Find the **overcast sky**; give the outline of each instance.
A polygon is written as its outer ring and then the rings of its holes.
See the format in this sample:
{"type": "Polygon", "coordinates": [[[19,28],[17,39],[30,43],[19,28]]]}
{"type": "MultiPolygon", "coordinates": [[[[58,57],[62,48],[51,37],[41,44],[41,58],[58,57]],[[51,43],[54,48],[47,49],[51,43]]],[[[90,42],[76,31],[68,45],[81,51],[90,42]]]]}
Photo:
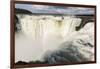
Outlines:
{"type": "Polygon", "coordinates": [[[87,15],[90,14],[94,14],[94,8],[90,8],[76,7],[70,7],[60,6],[56,6],[42,5],[37,5],[33,4],[35,5],[31,4],[15,4],[15,8],[25,9],[30,11],[34,13],[49,13],[62,14],[73,14],[71,15],[79,14],[83,14],[87,15]]]}

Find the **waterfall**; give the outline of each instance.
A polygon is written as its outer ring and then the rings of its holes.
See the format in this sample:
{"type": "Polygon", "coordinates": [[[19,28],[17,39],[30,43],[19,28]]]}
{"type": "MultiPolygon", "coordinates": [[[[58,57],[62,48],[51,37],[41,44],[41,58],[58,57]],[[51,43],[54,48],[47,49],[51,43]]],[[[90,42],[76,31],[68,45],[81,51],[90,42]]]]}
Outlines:
{"type": "Polygon", "coordinates": [[[56,31],[56,35],[57,34],[61,33],[59,34],[64,37],[65,36],[70,33],[75,31],[75,27],[79,25],[81,23],[81,19],[79,18],[78,18],[71,16],[60,16],[56,17],[49,15],[43,15],[39,16],[33,15],[34,16],[29,15],[25,15],[25,17],[23,18],[19,18],[20,20],[21,25],[22,29],[22,32],[28,35],[30,35],[35,39],[40,39],[38,38],[42,37],[47,33],[55,33],[56,31]],[[64,17],[64,19],[61,18],[64,17]]]}
{"type": "Polygon", "coordinates": [[[49,50],[52,51],[56,50],[65,38],[70,37],[68,36],[74,32],[76,32],[75,29],[75,27],[79,25],[81,23],[81,19],[74,16],[61,16],[45,15],[27,15],[17,14],[17,16],[19,19],[19,20],[21,27],[20,33],[16,33],[15,40],[15,49],[16,47],[15,53],[15,57],[16,57],[15,61],[17,62],[19,60],[27,61],[34,60],[41,60],[42,55],[47,51],[49,50]],[[18,35],[19,34],[21,35],[18,35]]]}

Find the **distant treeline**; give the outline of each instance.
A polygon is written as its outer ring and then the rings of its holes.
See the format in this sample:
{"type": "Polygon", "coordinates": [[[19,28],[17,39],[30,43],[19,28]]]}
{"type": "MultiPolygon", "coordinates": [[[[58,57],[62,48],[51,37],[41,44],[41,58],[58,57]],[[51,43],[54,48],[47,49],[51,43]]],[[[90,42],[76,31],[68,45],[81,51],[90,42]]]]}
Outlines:
{"type": "Polygon", "coordinates": [[[24,9],[15,8],[15,13],[26,14],[32,14],[32,12],[24,9]]]}
{"type": "MultiPolygon", "coordinates": [[[[68,14],[66,13],[67,14],[61,13],[38,13],[36,12],[34,13],[28,10],[24,9],[15,8],[15,13],[22,14],[28,14],[41,15],[52,15],[61,16],[72,15],[73,17],[73,14],[68,14]]],[[[81,16],[95,16],[92,14],[74,14],[74,15],[78,17],[81,16]]]]}

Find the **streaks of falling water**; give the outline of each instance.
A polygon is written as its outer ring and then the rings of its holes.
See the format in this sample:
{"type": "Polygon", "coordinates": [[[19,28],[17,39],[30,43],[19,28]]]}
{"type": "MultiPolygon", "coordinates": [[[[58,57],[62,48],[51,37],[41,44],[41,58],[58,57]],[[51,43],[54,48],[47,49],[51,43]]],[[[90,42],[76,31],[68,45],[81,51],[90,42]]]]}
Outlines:
{"type": "MultiPolygon", "coordinates": [[[[40,15],[36,16],[38,15],[22,15],[25,17],[21,18],[20,19],[21,14],[17,14],[18,17],[19,15],[20,23],[22,28],[21,31],[27,36],[31,38],[36,41],[38,41],[38,44],[36,44],[42,46],[43,50],[43,52],[47,51],[48,50],[53,50],[57,49],[57,48],[61,42],[67,35],[68,38],[68,34],[69,35],[73,32],[75,31],[75,27],[81,23],[81,19],[79,18],[78,18],[71,16],[59,16],[55,17],[52,15],[44,15],[38,16],[40,15]],[[61,18],[63,17],[64,19],[61,18]]],[[[33,53],[32,55],[34,55],[33,53]]],[[[38,57],[38,54],[37,55],[38,57]]]]}
{"type": "Polygon", "coordinates": [[[75,31],[75,27],[80,24],[81,20],[81,19],[69,16],[62,16],[65,18],[61,20],[61,17],[45,16],[47,15],[41,16],[36,16],[32,15],[34,16],[26,15],[25,16],[25,17],[21,19],[21,23],[22,29],[25,34],[32,34],[32,35],[34,38],[35,39],[41,38],[39,37],[42,36],[44,33],[49,32],[53,32],[54,31],[58,32],[59,30],[60,33],[63,32],[61,35],[61,37],[64,33],[65,32],[67,34],[75,31]],[[47,19],[43,20],[43,18],[44,17],[47,19]],[[46,18],[47,17],[49,18],[46,18]]]}

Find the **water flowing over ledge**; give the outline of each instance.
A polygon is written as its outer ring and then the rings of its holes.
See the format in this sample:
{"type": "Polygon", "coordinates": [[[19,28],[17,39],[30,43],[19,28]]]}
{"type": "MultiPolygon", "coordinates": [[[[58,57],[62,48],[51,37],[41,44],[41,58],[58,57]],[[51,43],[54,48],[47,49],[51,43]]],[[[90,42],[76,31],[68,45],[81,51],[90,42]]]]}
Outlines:
{"type": "Polygon", "coordinates": [[[94,22],[88,22],[83,28],[78,31],[76,31],[76,27],[80,25],[82,21],[82,19],[75,16],[63,16],[45,15],[36,15],[18,14],[16,15],[18,19],[18,20],[16,25],[17,29],[15,37],[15,62],[17,62],[21,60],[24,61],[28,62],[32,60],[35,61],[37,60],[44,61],[51,64],[52,63],[60,63],[64,61],[68,62],[72,62],[72,60],[75,61],[80,62],[85,60],[88,61],[93,61],[94,55],[94,22]],[[68,57],[72,58],[73,59],[68,59],[70,58],[68,57]],[[59,60],[62,59],[62,61],[59,60]],[[48,60],[51,59],[53,60],[48,60]],[[61,55],[62,54],[64,55],[61,55]]]}

